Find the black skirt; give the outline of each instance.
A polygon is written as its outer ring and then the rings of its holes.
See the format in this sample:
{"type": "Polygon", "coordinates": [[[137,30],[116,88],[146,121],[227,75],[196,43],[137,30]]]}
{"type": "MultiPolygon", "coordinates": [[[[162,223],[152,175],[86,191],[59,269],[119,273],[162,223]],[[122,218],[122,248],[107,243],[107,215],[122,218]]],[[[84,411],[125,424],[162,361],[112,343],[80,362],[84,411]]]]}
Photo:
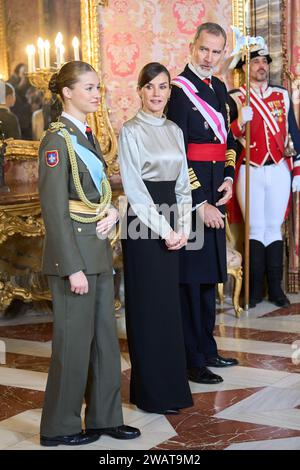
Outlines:
{"type": "MultiPolygon", "coordinates": [[[[168,251],[164,241],[154,235],[153,239],[132,239],[128,238],[122,240],[124,263],[126,326],[131,365],[130,402],[147,411],[160,413],[167,409],[189,407],[193,404],[187,378],[184,342],[181,319],[179,289],[179,262],[178,251],[168,251]]],[[[154,182],[144,181],[150,194],[156,204],[176,205],[175,182],[154,182]]],[[[127,227],[131,222],[140,223],[135,216],[127,216],[127,227]]],[[[174,222],[169,220],[172,226],[174,222]]]]}

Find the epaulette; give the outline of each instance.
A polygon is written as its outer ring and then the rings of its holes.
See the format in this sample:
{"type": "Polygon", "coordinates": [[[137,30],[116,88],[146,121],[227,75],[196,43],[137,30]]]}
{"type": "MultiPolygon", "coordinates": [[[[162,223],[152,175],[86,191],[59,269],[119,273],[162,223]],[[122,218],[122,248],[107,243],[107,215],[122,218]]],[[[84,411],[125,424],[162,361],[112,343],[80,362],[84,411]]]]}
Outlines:
{"type": "Polygon", "coordinates": [[[66,127],[67,126],[63,123],[59,121],[55,122],[51,122],[48,129],[51,133],[57,132],[66,127]]]}
{"type": "Polygon", "coordinates": [[[45,130],[40,138],[40,142],[39,146],[40,148],[43,141],[43,140],[47,135],[48,132],[54,133],[57,132],[67,126],[61,122],[57,121],[58,122],[51,122],[47,130],[45,130]]]}

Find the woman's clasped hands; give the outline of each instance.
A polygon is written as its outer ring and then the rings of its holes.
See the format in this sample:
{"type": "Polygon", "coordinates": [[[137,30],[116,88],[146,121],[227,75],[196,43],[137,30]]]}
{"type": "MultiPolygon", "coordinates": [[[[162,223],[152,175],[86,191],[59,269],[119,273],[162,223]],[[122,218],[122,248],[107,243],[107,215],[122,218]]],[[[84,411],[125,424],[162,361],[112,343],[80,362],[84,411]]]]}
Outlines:
{"type": "Polygon", "coordinates": [[[165,242],[168,249],[169,250],[176,250],[180,249],[187,244],[188,239],[186,235],[183,233],[178,233],[174,231],[171,231],[169,235],[165,238],[165,242]]]}

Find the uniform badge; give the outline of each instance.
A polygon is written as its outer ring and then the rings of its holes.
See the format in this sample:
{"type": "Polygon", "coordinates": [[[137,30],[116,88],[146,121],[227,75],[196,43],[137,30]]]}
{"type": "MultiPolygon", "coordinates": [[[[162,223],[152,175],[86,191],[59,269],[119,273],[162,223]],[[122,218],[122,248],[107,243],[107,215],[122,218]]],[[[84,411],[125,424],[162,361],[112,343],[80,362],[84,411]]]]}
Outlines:
{"type": "Polygon", "coordinates": [[[49,150],[51,151],[46,151],[45,156],[46,158],[46,162],[47,166],[51,167],[55,167],[59,162],[59,155],[57,150],[49,150]]]}

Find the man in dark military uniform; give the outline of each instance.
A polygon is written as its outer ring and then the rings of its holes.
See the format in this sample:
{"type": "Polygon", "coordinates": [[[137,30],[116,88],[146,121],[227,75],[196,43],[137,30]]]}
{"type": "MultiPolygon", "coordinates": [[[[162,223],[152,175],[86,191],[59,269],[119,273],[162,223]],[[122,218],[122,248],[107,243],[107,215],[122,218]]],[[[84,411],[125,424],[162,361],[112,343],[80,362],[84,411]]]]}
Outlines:
{"type": "MultiPolygon", "coordinates": [[[[101,233],[105,235],[115,220],[109,213],[116,209],[108,209],[111,196],[110,187],[104,171],[105,165],[98,142],[83,122],[64,112],[59,123],[52,124],[40,144],[39,187],[42,211],[46,230],[43,265],[43,272],[48,275],[53,301],[54,324],[53,349],[41,422],[41,444],[47,446],[88,444],[103,434],[120,439],[130,439],[141,435],[138,429],[123,425],[120,391],[120,356],[113,309],[113,274],[110,244],[107,238],[97,238],[95,226],[101,224],[101,233]],[[81,432],[81,407],[84,398],[86,403],[85,419],[86,433],[81,432]],[[97,219],[105,209],[109,214],[97,224],[97,219]],[[73,281],[76,277],[85,280],[79,288],[73,281]]],[[[91,76],[88,83],[95,79],[91,76]]]]}
{"type": "Polygon", "coordinates": [[[198,217],[202,217],[204,224],[204,244],[202,249],[182,249],[180,261],[181,304],[186,350],[188,375],[189,379],[198,383],[216,383],[224,380],[219,376],[212,373],[206,366],[225,367],[237,364],[235,359],[226,359],[219,356],[213,334],[215,322],[215,284],[224,282],[227,276],[226,259],[226,243],[224,223],[224,210],[226,202],[231,198],[235,159],[235,143],[230,131],[230,121],[227,90],[223,82],[212,75],[215,68],[222,59],[226,42],[226,33],[217,23],[206,23],[199,26],[190,47],[191,61],[174,81],[168,109],[168,117],[180,126],[184,135],[186,147],[193,201],[193,229],[195,231],[198,217]]]}

